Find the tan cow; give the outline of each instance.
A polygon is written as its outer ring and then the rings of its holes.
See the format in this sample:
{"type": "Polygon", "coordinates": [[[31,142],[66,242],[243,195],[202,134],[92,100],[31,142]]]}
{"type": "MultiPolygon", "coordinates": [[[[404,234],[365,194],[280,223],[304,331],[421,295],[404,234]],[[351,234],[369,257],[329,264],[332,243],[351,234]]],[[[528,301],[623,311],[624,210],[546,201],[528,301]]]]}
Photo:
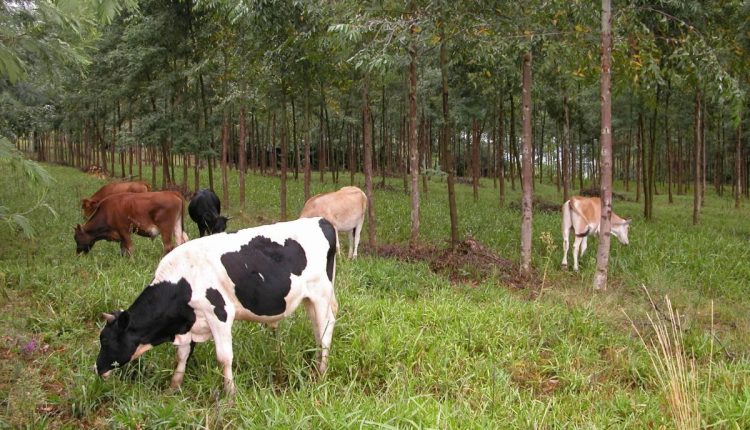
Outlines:
{"type": "MultiPolygon", "coordinates": [[[[300,214],[300,218],[305,218],[321,216],[333,224],[338,232],[349,232],[349,248],[348,257],[352,259],[356,258],[359,241],[368,203],[365,193],[357,187],[351,186],[346,186],[337,191],[312,196],[305,204],[300,214]]],[[[337,237],[337,249],[339,248],[337,237]]]]}
{"type": "Polygon", "coordinates": [[[105,198],[111,195],[127,192],[141,193],[150,191],[150,186],[144,182],[135,181],[133,182],[115,182],[106,184],[99,189],[88,199],[82,199],[81,204],[84,217],[89,218],[100,202],[105,198]]]}
{"type": "MultiPolygon", "coordinates": [[[[562,205],[562,228],[564,256],[562,262],[563,269],[567,269],[567,255],[569,247],[569,233],[572,228],[575,235],[574,250],[573,248],[574,271],[578,271],[579,246],[581,257],[587,248],[587,236],[599,233],[601,214],[601,200],[597,197],[590,197],[573,196],[562,205]]],[[[611,215],[611,232],[622,244],[629,245],[628,232],[630,220],[619,217],[613,211],[611,215]]]]}

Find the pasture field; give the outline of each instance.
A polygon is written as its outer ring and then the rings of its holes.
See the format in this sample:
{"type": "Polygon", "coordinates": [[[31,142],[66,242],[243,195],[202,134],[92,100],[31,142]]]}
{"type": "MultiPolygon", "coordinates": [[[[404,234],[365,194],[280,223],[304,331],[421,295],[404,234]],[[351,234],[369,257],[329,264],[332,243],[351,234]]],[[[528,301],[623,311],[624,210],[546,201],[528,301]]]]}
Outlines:
{"type": "MultiPolygon", "coordinates": [[[[28,214],[37,234],[31,240],[3,225],[0,234],[0,427],[78,428],[674,428],[669,405],[646,348],[634,331],[635,325],[648,343],[653,336],[646,315],[652,309],[642,286],[647,288],[663,312],[663,297],[667,294],[682,318],[685,351],[694,362],[702,427],[729,429],[750,428],[750,201],[737,211],[730,196],[720,197],[708,189],[699,227],[691,225],[692,196],[679,196],[668,206],[665,193],[656,196],[654,221],[644,222],[640,203],[615,200],[615,212],[633,219],[628,248],[613,240],[609,290],[595,293],[591,287],[597,240],[591,239],[579,273],[561,271],[560,213],[534,213],[534,253],[535,281],[520,289],[503,284],[491,277],[483,281],[454,283],[425,264],[371,256],[363,233],[362,256],[353,262],[339,256],[335,289],[340,306],[327,375],[313,378],[314,341],[304,310],[282,323],[277,335],[255,323],[238,322],[234,327],[236,397],[232,403],[221,396],[222,379],[211,342],[197,346],[180,392],[168,391],[175,351],[171,345],[159,346],[104,382],[93,373],[102,313],[129,306],[151,279],[162,252],[161,241],[136,237],[133,258],[120,257],[118,244],[100,241],[87,256],[76,256],[72,226],[83,222],[78,202],[104,183],[73,168],[47,165],[55,181],[46,198],[57,217],[42,208],[28,214]]],[[[509,205],[520,200],[520,185],[507,196],[505,208],[500,208],[492,181],[483,179],[479,203],[474,203],[470,186],[457,185],[460,230],[503,257],[518,262],[521,212],[509,205]]],[[[278,178],[249,176],[247,205],[240,210],[235,186],[227,203],[231,230],[278,220],[278,178]]],[[[379,243],[405,244],[409,235],[409,200],[398,177],[376,192],[379,243]]],[[[449,233],[445,183],[432,181],[422,199],[422,242],[442,248],[449,233]]],[[[19,211],[33,205],[36,194],[21,175],[3,166],[0,205],[19,211]]],[[[289,213],[296,216],[303,204],[301,181],[289,180],[289,213]]],[[[562,199],[553,186],[537,184],[535,194],[545,201],[558,203],[562,199]]],[[[320,184],[313,174],[313,192],[329,191],[348,184],[348,175],[338,184],[320,184]]],[[[197,228],[185,213],[188,235],[197,238],[197,228]]],[[[632,200],[635,194],[615,189],[632,200]]]]}

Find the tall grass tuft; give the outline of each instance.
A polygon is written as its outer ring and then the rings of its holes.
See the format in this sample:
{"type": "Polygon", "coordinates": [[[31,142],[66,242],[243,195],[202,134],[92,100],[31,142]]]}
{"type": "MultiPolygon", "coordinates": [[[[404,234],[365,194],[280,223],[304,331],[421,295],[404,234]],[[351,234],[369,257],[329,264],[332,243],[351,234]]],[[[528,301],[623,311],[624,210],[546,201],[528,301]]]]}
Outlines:
{"type": "Polygon", "coordinates": [[[698,377],[694,359],[688,357],[684,349],[684,344],[682,324],[679,313],[675,312],[669,297],[665,295],[664,300],[666,311],[660,310],[643,284],[642,286],[650,301],[653,312],[647,312],[648,323],[654,331],[655,339],[646,340],[641,334],[633,320],[626,314],[637,334],[646,348],[660,386],[667,401],[676,429],[701,429],[701,417],[699,405],[698,377]]]}

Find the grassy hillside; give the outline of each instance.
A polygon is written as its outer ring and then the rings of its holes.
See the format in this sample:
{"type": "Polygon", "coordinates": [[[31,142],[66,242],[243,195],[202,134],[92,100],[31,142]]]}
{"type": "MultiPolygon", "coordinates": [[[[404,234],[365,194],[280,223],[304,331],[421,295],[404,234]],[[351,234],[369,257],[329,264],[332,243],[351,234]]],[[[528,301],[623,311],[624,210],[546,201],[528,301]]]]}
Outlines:
{"type": "MultiPolygon", "coordinates": [[[[118,244],[99,241],[88,256],[76,256],[72,226],[82,222],[78,200],[93,193],[104,182],[70,168],[48,166],[56,181],[46,198],[58,217],[40,209],[28,215],[38,233],[32,241],[5,226],[0,226],[0,403],[0,426],[134,428],[208,427],[213,428],[337,428],[360,427],[399,428],[673,428],[670,408],[646,350],[626,314],[647,340],[653,337],[646,313],[652,309],[642,287],[648,288],[664,313],[663,295],[668,295],[682,317],[685,348],[695,363],[702,426],[750,428],[750,202],[739,212],[728,197],[721,198],[709,192],[699,227],[691,226],[691,197],[680,196],[669,206],[664,195],[656,196],[654,222],[643,221],[639,203],[616,200],[615,212],[634,219],[628,248],[613,241],[609,290],[595,294],[590,287],[595,263],[596,239],[591,239],[579,273],[561,271],[560,213],[534,213],[534,263],[537,279],[523,288],[512,288],[492,278],[477,282],[453,282],[423,263],[368,256],[366,243],[358,260],[339,258],[336,290],[340,306],[328,375],[321,379],[311,378],[315,343],[304,311],[281,324],[278,337],[258,324],[239,322],[234,329],[236,399],[232,405],[221,395],[222,379],[211,342],[197,346],[180,392],[168,391],[175,351],[171,345],[159,346],[103,382],[91,370],[98,350],[99,313],[128,307],[151,278],[162,252],[160,241],[136,237],[133,258],[120,257],[118,244]]],[[[503,258],[518,261],[520,210],[497,205],[497,190],[490,181],[483,181],[478,204],[473,201],[470,186],[457,185],[461,234],[470,235],[503,258]]],[[[226,205],[232,229],[272,222],[279,218],[277,178],[253,176],[248,179],[248,205],[240,210],[235,189],[226,205]]],[[[379,243],[406,243],[409,235],[409,203],[399,179],[376,193],[379,243]]],[[[422,241],[441,248],[449,235],[445,183],[431,182],[422,200],[422,241]]],[[[19,211],[34,203],[33,193],[16,173],[0,166],[5,185],[0,191],[0,205],[19,211]]],[[[302,182],[290,181],[289,214],[297,214],[303,205],[302,182]]],[[[537,184],[536,193],[544,201],[561,203],[554,187],[537,184]]],[[[315,193],[340,187],[329,183],[313,183],[315,193]]],[[[197,228],[188,218],[185,223],[190,237],[197,237],[197,228]]],[[[520,201],[518,190],[507,197],[509,203],[520,201]]]]}

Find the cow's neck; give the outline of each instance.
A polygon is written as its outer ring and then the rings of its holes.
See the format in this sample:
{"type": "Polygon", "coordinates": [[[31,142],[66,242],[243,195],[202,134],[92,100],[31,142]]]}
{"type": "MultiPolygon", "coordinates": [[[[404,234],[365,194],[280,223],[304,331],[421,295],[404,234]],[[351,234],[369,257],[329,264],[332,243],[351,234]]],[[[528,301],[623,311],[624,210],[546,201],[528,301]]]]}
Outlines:
{"type": "Polygon", "coordinates": [[[139,343],[155,345],[169,341],[173,341],[176,335],[188,332],[195,321],[195,312],[188,304],[192,295],[192,290],[188,282],[183,278],[176,283],[164,281],[150,285],[144,290],[128,310],[130,314],[130,325],[128,329],[139,338],[139,343]]]}
{"type": "Polygon", "coordinates": [[[107,239],[111,230],[107,223],[100,220],[91,219],[90,221],[85,224],[82,228],[85,233],[91,236],[96,240],[107,239]]]}

